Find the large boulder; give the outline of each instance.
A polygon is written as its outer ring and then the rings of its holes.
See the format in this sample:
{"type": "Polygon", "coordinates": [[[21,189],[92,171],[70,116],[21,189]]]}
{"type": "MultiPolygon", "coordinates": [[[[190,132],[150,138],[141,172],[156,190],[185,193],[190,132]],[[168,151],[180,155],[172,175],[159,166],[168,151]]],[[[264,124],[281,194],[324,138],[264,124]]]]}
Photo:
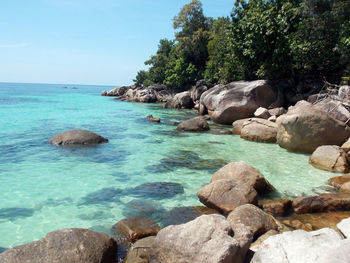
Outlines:
{"type": "Polygon", "coordinates": [[[324,145],[341,145],[350,135],[350,129],[343,123],[335,119],[320,109],[305,101],[299,101],[296,106],[290,108],[286,114],[279,117],[277,121],[278,125],[277,142],[281,147],[291,151],[308,153],[312,153],[318,147],[324,145]]]}
{"type": "Polygon", "coordinates": [[[101,95],[104,96],[114,96],[118,97],[124,95],[124,93],[131,87],[125,86],[120,86],[108,91],[103,91],[101,95]]]}
{"type": "Polygon", "coordinates": [[[49,142],[54,145],[94,145],[107,142],[109,140],[95,133],[91,132],[87,130],[83,130],[75,129],[77,130],[72,130],[66,131],[55,136],[51,138],[49,142]]]}
{"type": "Polygon", "coordinates": [[[271,143],[275,143],[278,129],[278,125],[276,123],[263,119],[256,118],[252,118],[243,123],[240,135],[241,138],[252,141],[271,143]]]}
{"type": "Polygon", "coordinates": [[[242,224],[252,230],[253,235],[255,239],[262,235],[270,230],[278,230],[278,226],[274,218],[270,215],[266,213],[254,205],[250,204],[246,204],[236,208],[228,215],[227,220],[231,225],[234,232],[235,232],[235,229],[240,228],[242,224]]]}
{"type": "Polygon", "coordinates": [[[224,179],[214,181],[200,189],[197,193],[199,200],[205,205],[211,208],[216,209],[225,213],[229,213],[237,207],[242,205],[251,203],[253,204],[257,204],[257,193],[254,188],[250,185],[240,180],[236,179],[224,179]]]}
{"type": "Polygon", "coordinates": [[[166,103],[164,107],[166,108],[185,109],[189,109],[193,108],[194,104],[192,99],[191,97],[191,93],[190,91],[186,91],[184,92],[178,93],[174,96],[172,100],[166,103]]]}
{"type": "Polygon", "coordinates": [[[348,219],[343,219],[342,221],[337,224],[337,227],[342,234],[347,238],[350,238],[350,218],[346,218],[348,219]]]}
{"type": "Polygon", "coordinates": [[[75,262],[73,263],[116,263],[117,244],[114,239],[104,234],[95,232],[85,229],[77,229],[67,229],[54,231],[47,234],[45,238],[20,246],[9,249],[0,254],[0,262],[7,263],[31,262],[40,263],[75,262]]]}
{"type": "Polygon", "coordinates": [[[216,172],[214,174],[211,180],[213,182],[218,180],[229,179],[235,179],[240,180],[248,184],[253,187],[260,194],[264,194],[274,190],[274,188],[265,178],[260,172],[260,171],[249,164],[245,162],[242,161],[238,162],[231,162],[220,169],[216,172]]]}
{"type": "MultiPolygon", "coordinates": [[[[251,261],[251,263],[311,263],[319,262],[331,252],[336,247],[342,244],[342,239],[337,232],[329,228],[325,228],[317,231],[307,232],[302,230],[290,231],[282,233],[283,234],[274,235],[265,240],[255,253],[251,261]]],[[[330,263],[334,261],[326,261],[330,263]]]]}
{"type": "Polygon", "coordinates": [[[241,262],[242,252],[239,242],[231,235],[232,230],[230,225],[222,215],[204,215],[194,220],[182,225],[169,226],[161,230],[155,238],[151,251],[150,262],[157,263],[230,263],[236,263],[241,262]]]}
{"type": "Polygon", "coordinates": [[[350,194],[320,194],[322,195],[315,196],[299,197],[294,199],[292,204],[293,208],[296,213],[315,213],[333,211],[350,211],[350,194]]]}
{"type": "Polygon", "coordinates": [[[250,118],[247,118],[243,119],[237,120],[232,123],[233,128],[232,131],[233,134],[240,135],[241,133],[241,131],[243,127],[243,125],[246,121],[252,119],[250,118]]]}
{"type": "Polygon", "coordinates": [[[309,159],[309,163],[315,167],[321,169],[330,171],[335,172],[340,172],[344,173],[349,171],[349,167],[345,151],[340,148],[339,146],[331,145],[324,145],[326,146],[321,146],[316,149],[313,153],[309,159]]]}
{"type": "Polygon", "coordinates": [[[277,99],[277,95],[273,88],[268,81],[262,80],[248,82],[244,81],[233,82],[226,85],[218,85],[203,93],[200,100],[200,104],[207,110],[212,120],[218,123],[225,124],[231,124],[235,121],[241,119],[252,117],[255,111],[260,107],[268,107],[277,99]]]}
{"type": "Polygon", "coordinates": [[[334,100],[330,98],[325,98],[327,99],[321,100],[315,104],[316,107],[322,110],[327,113],[334,118],[342,122],[345,122],[350,119],[350,113],[347,108],[343,105],[341,101],[337,100],[334,100]]]}
{"type": "Polygon", "coordinates": [[[196,117],[182,122],[177,126],[177,130],[180,131],[190,131],[194,132],[205,131],[209,130],[210,128],[206,120],[202,117],[196,117]]]}

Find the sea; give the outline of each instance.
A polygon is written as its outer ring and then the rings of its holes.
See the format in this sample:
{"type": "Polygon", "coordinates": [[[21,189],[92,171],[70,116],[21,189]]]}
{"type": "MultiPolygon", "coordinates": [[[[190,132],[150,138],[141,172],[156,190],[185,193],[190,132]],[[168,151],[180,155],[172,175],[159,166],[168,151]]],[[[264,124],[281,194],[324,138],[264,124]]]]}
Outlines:
{"type": "MultiPolygon", "coordinates": [[[[161,104],[147,104],[118,101],[111,97],[100,96],[102,90],[112,90],[113,86],[46,84],[0,83],[0,252],[6,249],[42,238],[50,231],[66,228],[86,228],[112,235],[111,228],[121,219],[133,217],[151,217],[163,227],[181,219],[181,207],[197,206],[201,205],[196,195],[197,191],[209,182],[214,172],[231,161],[245,161],[257,168],[276,188],[272,196],[286,198],[321,193],[327,190],[327,180],[335,174],[313,168],[308,162],[309,155],[288,152],[275,144],[257,143],[244,140],[237,135],[220,135],[205,133],[193,133],[177,132],[175,123],[196,116],[196,112],[192,110],[181,110],[163,109],[161,104]],[[108,138],[109,142],[101,145],[88,147],[70,147],[54,146],[48,143],[51,137],[69,129],[87,129],[108,138]],[[151,115],[161,118],[161,123],[153,123],[146,120],[146,116],[151,115]]],[[[211,124],[216,129],[230,129],[230,127],[211,124]]]]}

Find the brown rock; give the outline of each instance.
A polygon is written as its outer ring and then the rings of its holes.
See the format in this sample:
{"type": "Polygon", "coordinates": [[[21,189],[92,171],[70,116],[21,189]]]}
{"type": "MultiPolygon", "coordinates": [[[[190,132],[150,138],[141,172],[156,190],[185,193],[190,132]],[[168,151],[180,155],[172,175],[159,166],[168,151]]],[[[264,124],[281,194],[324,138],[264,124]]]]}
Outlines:
{"type": "Polygon", "coordinates": [[[313,229],[312,225],[308,223],[306,224],[302,223],[300,220],[296,219],[292,220],[286,220],[282,221],[282,223],[288,226],[294,228],[292,229],[299,230],[312,231],[313,229]]]}
{"type": "Polygon", "coordinates": [[[177,130],[180,131],[191,131],[193,132],[206,131],[210,129],[208,124],[206,120],[204,118],[200,117],[197,117],[184,121],[177,126],[177,130]]]}
{"type": "Polygon", "coordinates": [[[234,232],[236,227],[237,229],[237,225],[242,224],[251,229],[253,233],[255,239],[262,235],[270,230],[277,230],[278,226],[276,223],[274,218],[270,215],[264,212],[256,206],[249,204],[244,205],[240,206],[235,209],[228,215],[227,219],[230,223],[234,232]]]}
{"type": "Polygon", "coordinates": [[[94,145],[107,142],[109,140],[95,133],[91,132],[87,130],[81,130],[75,129],[77,130],[70,130],[59,134],[50,139],[50,143],[54,145],[94,145]]]}
{"type": "Polygon", "coordinates": [[[264,107],[260,107],[254,112],[254,116],[258,118],[267,119],[270,117],[271,117],[271,115],[269,111],[265,108],[264,107]]]}
{"type": "Polygon", "coordinates": [[[247,140],[261,142],[274,143],[276,142],[277,130],[277,124],[273,122],[267,120],[255,118],[246,121],[243,125],[241,131],[240,137],[247,140]]]}
{"type": "Polygon", "coordinates": [[[259,205],[264,211],[272,213],[272,214],[281,216],[286,215],[291,207],[292,203],[292,201],[291,200],[281,199],[273,199],[271,200],[259,201],[259,205]]]}
{"type": "Polygon", "coordinates": [[[293,208],[296,213],[312,213],[332,211],[350,211],[350,194],[322,194],[318,196],[299,197],[293,200],[293,205],[292,203],[293,208]]]}
{"type": "Polygon", "coordinates": [[[348,172],[349,170],[349,166],[347,160],[345,151],[341,150],[339,146],[331,145],[324,145],[326,146],[321,146],[316,149],[313,153],[309,159],[309,163],[315,167],[321,169],[330,171],[335,172],[348,172]]]}
{"type": "Polygon", "coordinates": [[[154,115],[148,115],[146,118],[147,120],[151,122],[155,122],[159,123],[160,122],[160,118],[156,118],[152,116],[154,115]]]}
{"type": "Polygon", "coordinates": [[[152,220],[154,219],[148,218],[133,218],[131,219],[124,219],[118,222],[117,225],[123,232],[128,239],[132,242],[136,242],[135,241],[144,237],[156,235],[160,229],[160,228],[157,223],[152,220]]]}
{"type": "Polygon", "coordinates": [[[277,142],[281,147],[291,151],[309,153],[311,153],[317,149],[317,147],[324,145],[341,145],[350,135],[350,129],[343,123],[335,119],[320,109],[305,101],[300,101],[295,106],[290,108],[286,114],[281,116],[277,119],[278,127],[277,142]]]}
{"type": "Polygon", "coordinates": [[[333,186],[337,188],[340,188],[342,184],[347,183],[345,182],[350,182],[350,174],[345,174],[347,175],[338,176],[334,177],[329,180],[329,185],[333,186]]]}
{"type": "Polygon", "coordinates": [[[271,116],[275,116],[278,117],[288,112],[287,111],[285,108],[281,107],[280,107],[278,108],[269,109],[268,112],[269,112],[271,116]]]}
{"type": "Polygon", "coordinates": [[[149,259],[151,251],[150,251],[152,247],[154,240],[157,237],[153,236],[148,236],[150,237],[143,238],[134,243],[133,245],[128,252],[126,257],[123,262],[126,263],[146,263],[150,262],[149,259]]]}
{"type": "Polygon", "coordinates": [[[242,162],[231,162],[220,169],[212,176],[211,182],[224,179],[235,179],[240,180],[248,184],[253,187],[260,194],[264,194],[270,192],[274,190],[274,188],[257,169],[245,162],[241,161],[242,162]]]}
{"type": "Polygon", "coordinates": [[[250,118],[245,118],[247,119],[242,119],[234,121],[232,124],[233,127],[232,132],[234,134],[240,135],[241,134],[241,130],[243,126],[243,125],[246,121],[252,119],[250,118]]]}
{"type": "Polygon", "coordinates": [[[230,212],[239,206],[250,203],[257,204],[257,193],[253,187],[246,183],[240,180],[234,179],[226,179],[224,180],[218,180],[211,183],[205,186],[198,191],[197,195],[202,203],[211,208],[216,209],[225,213],[230,212]]]}
{"type": "Polygon", "coordinates": [[[346,193],[350,194],[350,182],[348,182],[343,184],[342,184],[339,190],[339,193],[346,193]]]}

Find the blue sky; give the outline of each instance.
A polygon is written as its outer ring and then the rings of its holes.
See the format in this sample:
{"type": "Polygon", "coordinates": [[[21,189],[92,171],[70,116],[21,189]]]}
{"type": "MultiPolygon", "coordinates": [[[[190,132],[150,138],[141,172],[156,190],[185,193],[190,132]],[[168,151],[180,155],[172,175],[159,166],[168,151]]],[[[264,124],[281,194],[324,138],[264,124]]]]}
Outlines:
{"type": "MultiPolygon", "coordinates": [[[[172,18],[178,13],[182,6],[190,2],[181,0],[56,0],[0,0],[0,82],[58,83],[123,85],[132,84],[132,80],[138,71],[145,68],[143,62],[155,53],[159,40],[163,38],[173,39],[172,18]]],[[[213,17],[228,16],[233,7],[234,0],[202,0],[205,15],[213,17]]]]}

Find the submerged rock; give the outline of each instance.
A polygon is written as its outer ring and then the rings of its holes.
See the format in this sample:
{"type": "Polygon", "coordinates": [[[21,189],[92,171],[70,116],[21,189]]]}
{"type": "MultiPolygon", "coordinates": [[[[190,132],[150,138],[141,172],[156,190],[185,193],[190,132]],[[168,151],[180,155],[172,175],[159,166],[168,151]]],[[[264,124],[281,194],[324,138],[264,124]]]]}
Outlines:
{"type": "Polygon", "coordinates": [[[341,145],[350,135],[350,129],[343,123],[335,119],[320,109],[305,101],[300,101],[295,106],[290,108],[286,114],[279,117],[277,121],[278,125],[277,142],[281,147],[291,151],[308,153],[312,153],[318,147],[324,145],[341,145]]]}
{"type": "Polygon", "coordinates": [[[260,194],[264,194],[270,192],[274,190],[274,188],[257,169],[245,162],[241,161],[242,162],[231,162],[220,169],[212,176],[211,182],[224,179],[235,179],[240,180],[248,184],[253,187],[260,194]]]}
{"type": "MultiPolygon", "coordinates": [[[[208,112],[213,121],[223,124],[232,124],[234,121],[246,118],[252,117],[255,111],[260,107],[268,107],[277,99],[277,95],[272,86],[266,80],[258,80],[256,81],[243,81],[233,82],[226,85],[218,85],[203,93],[200,100],[201,107],[204,107],[208,112]]],[[[205,112],[205,109],[200,111],[205,112]]]]}
{"type": "Polygon", "coordinates": [[[315,167],[321,169],[330,171],[335,172],[347,172],[349,171],[349,167],[345,151],[342,150],[339,146],[331,145],[324,145],[326,146],[321,146],[316,149],[313,153],[309,159],[309,163],[315,167]]]}
{"type": "MultiPolygon", "coordinates": [[[[252,263],[263,263],[267,262],[272,263],[307,263],[322,262],[321,260],[330,254],[333,249],[342,243],[341,237],[333,230],[326,228],[324,229],[312,232],[308,232],[301,230],[291,231],[276,235],[274,235],[265,240],[253,256],[252,263]]],[[[327,262],[333,262],[332,260],[327,262]]]]}
{"type": "Polygon", "coordinates": [[[161,230],[155,238],[151,251],[150,262],[159,263],[228,263],[237,262],[237,258],[240,258],[242,252],[239,243],[232,236],[232,231],[230,225],[222,215],[204,215],[192,221],[185,224],[174,226],[169,226],[161,230]]]}
{"type": "Polygon", "coordinates": [[[236,179],[225,179],[221,180],[214,181],[200,189],[197,193],[200,201],[205,205],[211,208],[216,209],[225,213],[229,213],[237,207],[242,205],[251,203],[253,204],[257,204],[257,193],[254,188],[250,185],[240,180],[236,179]]]}
{"type": "Polygon", "coordinates": [[[240,134],[240,137],[247,140],[261,142],[271,143],[275,143],[277,134],[278,128],[277,124],[273,122],[267,120],[255,118],[252,118],[243,123],[240,134]]]}
{"type": "Polygon", "coordinates": [[[155,235],[159,232],[160,228],[156,222],[153,219],[149,218],[132,218],[128,219],[124,219],[119,221],[113,228],[119,227],[126,237],[126,238],[132,242],[134,242],[142,238],[155,235]]]}
{"type": "Polygon", "coordinates": [[[47,263],[64,262],[87,263],[116,263],[117,242],[114,239],[104,234],[95,232],[85,229],[72,228],[74,229],[67,229],[54,231],[47,234],[45,238],[20,246],[9,249],[0,254],[0,262],[13,263],[26,262],[47,263]]]}
{"type": "Polygon", "coordinates": [[[151,183],[148,183],[142,184],[136,187],[129,190],[129,194],[133,196],[137,196],[155,199],[162,199],[171,198],[178,194],[180,194],[184,193],[184,189],[182,185],[177,183],[169,182],[155,182],[151,183]]]}
{"type": "Polygon", "coordinates": [[[35,210],[34,209],[24,208],[15,207],[11,207],[9,208],[4,208],[0,209],[0,219],[12,220],[16,220],[17,218],[30,217],[34,214],[35,210]]]}
{"type": "Polygon", "coordinates": [[[71,130],[64,132],[57,135],[52,138],[51,138],[49,142],[54,145],[94,145],[108,142],[108,139],[105,138],[95,133],[91,132],[87,130],[71,130]]]}
{"type": "Polygon", "coordinates": [[[210,129],[208,124],[206,120],[202,117],[197,117],[184,121],[177,126],[177,130],[180,131],[189,131],[193,132],[206,131],[210,129]]]}

